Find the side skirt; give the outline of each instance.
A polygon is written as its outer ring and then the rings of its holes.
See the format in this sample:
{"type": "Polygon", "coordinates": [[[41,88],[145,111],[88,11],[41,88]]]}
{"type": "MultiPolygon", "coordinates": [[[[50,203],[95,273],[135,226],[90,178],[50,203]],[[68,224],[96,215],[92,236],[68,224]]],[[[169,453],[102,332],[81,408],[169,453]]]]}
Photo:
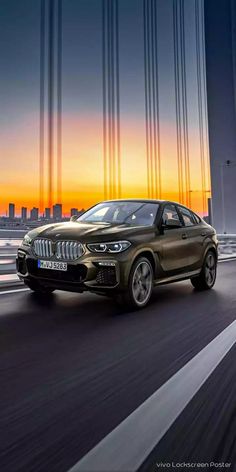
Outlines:
{"type": "Polygon", "coordinates": [[[184,274],[180,274],[173,276],[160,279],[154,281],[154,285],[159,285],[171,283],[176,281],[182,281],[196,276],[200,274],[201,270],[202,269],[197,269],[199,270],[192,271],[184,274]]]}

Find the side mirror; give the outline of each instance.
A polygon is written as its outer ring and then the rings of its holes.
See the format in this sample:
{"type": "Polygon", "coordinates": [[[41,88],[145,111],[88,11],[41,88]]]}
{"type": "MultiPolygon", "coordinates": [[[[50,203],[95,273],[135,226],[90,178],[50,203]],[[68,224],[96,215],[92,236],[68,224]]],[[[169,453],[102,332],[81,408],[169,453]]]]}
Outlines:
{"type": "Polygon", "coordinates": [[[78,216],[79,215],[72,215],[70,219],[71,222],[75,222],[77,220],[78,216]]]}
{"type": "Polygon", "coordinates": [[[162,224],[163,229],[174,229],[181,228],[182,226],[180,222],[177,221],[179,220],[173,219],[168,219],[167,222],[162,224]]]}

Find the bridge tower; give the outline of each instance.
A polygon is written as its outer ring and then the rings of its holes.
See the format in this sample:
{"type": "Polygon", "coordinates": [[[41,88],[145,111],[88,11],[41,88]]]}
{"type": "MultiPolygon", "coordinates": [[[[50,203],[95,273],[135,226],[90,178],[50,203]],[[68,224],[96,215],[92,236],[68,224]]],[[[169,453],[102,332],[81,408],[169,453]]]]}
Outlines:
{"type": "Polygon", "coordinates": [[[236,28],[235,2],[230,0],[207,0],[205,3],[205,36],[206,58],[206,71],[208,114],[210,159],[212,194],[212,222],[218,233],[236,233],[235,203],[236,197],[236,28]]]}

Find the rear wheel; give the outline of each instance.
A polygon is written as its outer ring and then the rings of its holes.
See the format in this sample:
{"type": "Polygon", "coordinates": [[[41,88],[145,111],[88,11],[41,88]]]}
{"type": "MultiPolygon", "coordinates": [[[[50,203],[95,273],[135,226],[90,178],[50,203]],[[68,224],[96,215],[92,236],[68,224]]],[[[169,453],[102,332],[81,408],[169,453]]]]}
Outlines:
{"type": "Polygon", "coordinates": [[[208,251],[204,260],[203,266],[201,271],[198,277],[191,278],[191,282],[194,287],[198,290],[204,290],[211,289],[214,285],[216,278],[217,263],[217,259],[215,254],[212,250],[208,251]]]}
{"type": "Polygon", "coordinates": [[[119,303],[127,305],[132,308],[142,308],[147,305],[152,293],[153,285],[153,271],[152,266],[149,260],[144,257],[139,257],[134,263],[131,269],[129,277],[128,288],[126,292],[119,297],[119,303]]]}
{"type": "Polygon", "coordinates": [[[31,282],[25,282],[25,285],[30,288],[30,289],[36,293],[47,294],[49,294],[53,292],[54,290],[53,288],[47,287],[40,284],[39,283],[30,281],[31,282]]]}

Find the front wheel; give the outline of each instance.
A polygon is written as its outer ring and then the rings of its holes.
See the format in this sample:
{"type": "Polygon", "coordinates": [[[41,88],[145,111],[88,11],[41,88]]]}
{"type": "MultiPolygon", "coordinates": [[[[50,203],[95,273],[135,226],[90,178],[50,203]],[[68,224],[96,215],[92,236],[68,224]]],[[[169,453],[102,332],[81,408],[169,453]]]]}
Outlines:
{"type": "Polygon", "coordinates": [[[124,304],[131,308],[142,308],[147,305],[152,293],[153,285],[153,271],[152,266],[150,262],[147,258],[143,257],[139,257],[134,263],[131,269],[129,277],[128,287],[126,292],[122,295],[121,295],[119,300],[121,304],[124,304]]]}
{"type": "Polygon", "coordinates": [[[29,288],[36,293],[43,294],[49,294],[53,292],[54,290],[54,289],[49,287],[43,286],[40,284],[39,283],[30,281],[31,282],[25,282],[25,285],[29,288]]]}
{"type": "Polygon", "coordinates": [[[217,259],[215,254],[212,250],[208,251],[205,257],[202,269],[199,275],[199,276],[192,278],[191,281],[192,285],[198,290],[206,290],[210,289],[214,286],[216,278],[217,263],[217,259]]]}

